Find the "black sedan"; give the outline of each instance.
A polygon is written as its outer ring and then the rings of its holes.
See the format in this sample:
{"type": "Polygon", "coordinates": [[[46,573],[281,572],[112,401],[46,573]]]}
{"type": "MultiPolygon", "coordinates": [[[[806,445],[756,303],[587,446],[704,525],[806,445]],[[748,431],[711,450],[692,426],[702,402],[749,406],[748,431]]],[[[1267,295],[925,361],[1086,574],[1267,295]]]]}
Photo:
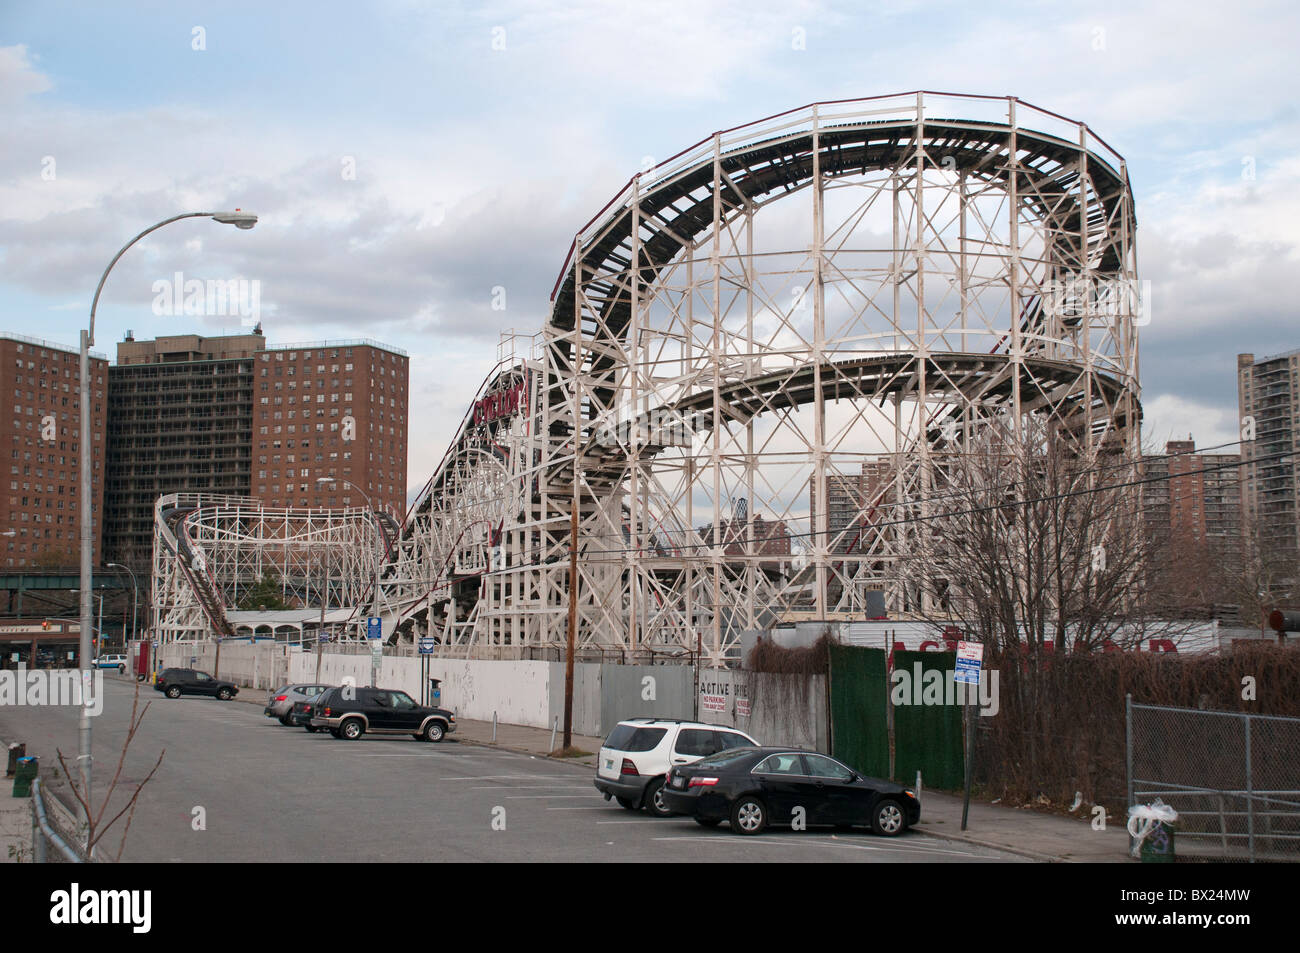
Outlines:
{"type": "Polygon", "coordinates": [[[913,791],[895,783],[862,776],[829,756],[780,747],[730,749],[689,765],[674,767],[668,774],[663,791],[665,803],[675,813],[694,817],[699,824],[712,827],[728,820],[734,833],[758,834],[770,825],[803,828],[814,826],[869,826],[877,835],[896,836],[920,820],[920,805],[913,791]]]}

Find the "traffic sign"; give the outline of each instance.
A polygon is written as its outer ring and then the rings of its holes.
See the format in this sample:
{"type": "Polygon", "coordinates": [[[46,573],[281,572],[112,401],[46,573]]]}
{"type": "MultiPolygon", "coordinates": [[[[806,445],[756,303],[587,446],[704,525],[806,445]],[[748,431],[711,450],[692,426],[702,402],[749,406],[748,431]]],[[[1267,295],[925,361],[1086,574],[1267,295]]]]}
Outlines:
{"type": "Polygon", "coordinates": [[[983,644],[978,642],[971,642],[959,641],[958,645],[954,681],[979,686],[983,649],[983,644]]]}
{"type": "Polygon", "coordinates": [[[382,621],[380,617],[367,617],[367,638],[372,639],[380,639],[382,636],[382,621]]]}
{"type": "Polygon", "coordinates": [[[431,637],[421,637],[419,641],[419,654],[424,655],[430,655],[434,653],[435,649],[435,639],[431,637]]]}

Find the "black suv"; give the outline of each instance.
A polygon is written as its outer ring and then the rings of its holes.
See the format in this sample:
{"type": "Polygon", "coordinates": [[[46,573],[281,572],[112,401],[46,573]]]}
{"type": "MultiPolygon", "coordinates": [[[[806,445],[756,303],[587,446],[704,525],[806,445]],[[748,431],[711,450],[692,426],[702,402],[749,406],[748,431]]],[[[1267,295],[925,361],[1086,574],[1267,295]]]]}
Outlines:
{"type": "Polygon", "coordinates": [[[440,743],[446,734],[455,731],[455,715],[448,710],[421,706],[403,691],[344,686],[325,690],[312,704],[311,727],[328,729],[335,738],[355,740],[367,732],[378,734],[410,734],[418,740],[440,743]]]}
{"type": "Polygon", "coordinates": [[[155,690],[162,692],[169,698],[177,698],[184,694],[214,696],[223,701],[232,699],[239,691],[238,687],[232,682],[216,679],[207,673],[191,669],[172,668],[163,670],[158,676],[154,686],[155,690]]]}

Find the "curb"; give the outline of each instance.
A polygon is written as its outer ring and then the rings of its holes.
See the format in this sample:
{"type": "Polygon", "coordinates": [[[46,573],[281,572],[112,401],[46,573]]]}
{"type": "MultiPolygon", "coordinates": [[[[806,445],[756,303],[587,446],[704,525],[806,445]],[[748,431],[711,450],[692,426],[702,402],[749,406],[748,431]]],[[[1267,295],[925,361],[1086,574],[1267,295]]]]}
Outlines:
{"type": "Polygon", "coordinates": [[[915,826],[910,829],[917,833],[926,836],[959,842],[1022,856],[1039,862],[1054,863],[1069,863],[1074,862],[1067,858],[1032,850],[1027,848],[982,840],[963,833],[948,833],[921,826],[915,826]]]}
{"type": "Polygon", "coordinates": [[[549,760],[557,763],[572,764],[593,768],[596,766],[595,761],[587,758],[594,758],[594,756],[585,756],[581,758],[566,758],[554,757],[550,754],[505,744],[473,739],[466,736],[458,738],[448,738],[460,743],[497,750],[503,750],[549,760]]]}

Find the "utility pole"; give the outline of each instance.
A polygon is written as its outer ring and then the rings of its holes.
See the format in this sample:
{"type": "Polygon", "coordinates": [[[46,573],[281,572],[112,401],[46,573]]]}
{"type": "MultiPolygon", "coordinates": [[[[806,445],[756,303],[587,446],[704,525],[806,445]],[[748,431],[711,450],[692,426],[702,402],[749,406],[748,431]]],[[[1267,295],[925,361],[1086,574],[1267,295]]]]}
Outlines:
{"type": "MultiPolygon", "coordinates": [[[[563,747],[568,750],[572,744],[572,718],[573,696],[574,657],[576,638],[578,570],[577,571],[578,529],[578,514],[577,499],[575,495],[571,511],[571,530],[569,572],[569,596],[565,682],[564,723],[563,747]]],[[[576,457],[575,459],[575,481],[576,479],[576,457]]]]}

